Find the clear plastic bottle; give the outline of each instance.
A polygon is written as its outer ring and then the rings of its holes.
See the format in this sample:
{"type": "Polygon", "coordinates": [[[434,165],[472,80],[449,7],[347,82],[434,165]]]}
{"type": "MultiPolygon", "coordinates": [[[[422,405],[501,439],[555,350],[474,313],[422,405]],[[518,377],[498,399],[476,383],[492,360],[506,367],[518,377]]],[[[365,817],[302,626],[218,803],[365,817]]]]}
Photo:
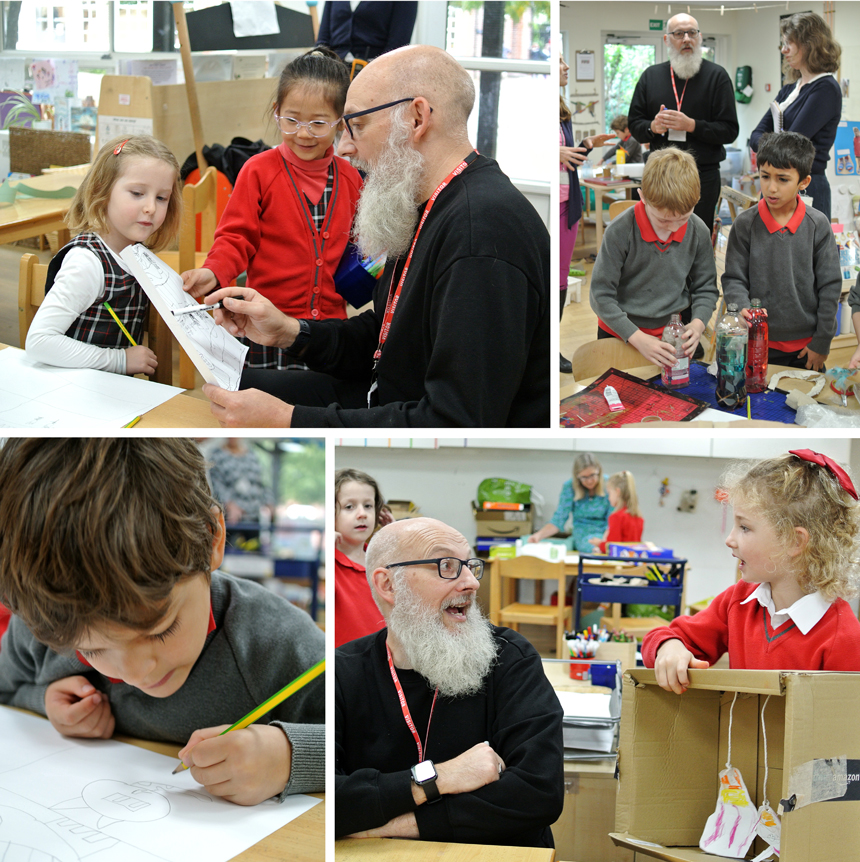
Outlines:
{"type": "Polygon", "coordinates": [[[730,303],[726,313],[717,324],[716,331],[717,378],[716,391],[716,400],[721,407],[733,410],[746,400],[745,373],[748,331],[738,312],[737,303],[730,303]]]}
{"type": "Polygon", "coordinates": [[[670,321],[664,328],[661,340],[673,346],[675,351],[676,362],[670,367],[663,366],[661,376],[662,384],[669,389],[675,389],[687,386],[690,381],[689,360],[684,351],[683,338],[685,329],[680,319],[680,314],[672,314],[670,321]]]}
{"type": "Polygon", "coordinates": [[[767,384],[768,350],[768,324],[766,310],[761,307],[761,300],[753,298],[751,302],[748,335],[748,343],[746,369],[746,388],[748,393],[759,393],[765,391],[767,384]]]}

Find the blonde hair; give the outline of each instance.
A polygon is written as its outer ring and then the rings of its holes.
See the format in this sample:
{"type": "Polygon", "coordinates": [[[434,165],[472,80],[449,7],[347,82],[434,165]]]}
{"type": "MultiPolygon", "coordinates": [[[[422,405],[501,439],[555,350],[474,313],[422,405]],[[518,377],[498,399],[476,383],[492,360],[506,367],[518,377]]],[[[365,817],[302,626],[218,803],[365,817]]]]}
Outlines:
{"type": "Polygon", "coordinates": [[[575,458],[573,466],[573,480],[574,496],[575,500],[580,500],[590,495],[597,496],[605,496],[603,473],[601,465],[592,453],[582,453],[575,458]],[[592,491],[588,491],[581,483],[577,476],[589,467],[595,467],[599,474],[598,483],[592,491]]]}
{"type": "MultiPolygon", "coordinates": [[[[782,40],[792,42],[803,50],[803,62],[811,74],[835,72],[839,69],[841,54],[841,46],[835,40],[827,23],[818,14],[811,12],[793,14],[780,22],[782,40]]],[[[788,81],[795,81],[801,77],[801,72],[789,66],[783,57],[783,71],[788,81]]]]}
{"type": "Polygon", "coordinates": [[[173,240],[179,229],[182,205],[179,165],[175,157],[165,144],[148,135],[134,135],[130,137],[119,136],[104,144],[95,158],[92,166],[73,199],[65,219],[71,231],[75,234],[89,231],[102,233],[110,230],[107,221],[107,208],[114,185],[123,174],[130,160],[134,158],[152,158],[165,162],[173,168],[175,174],[164,222],[149,238],[147,246],[156,251],[163,249],[173,240]]]}
{"type": "Polygon", "coordinates": [[[679,215],[687,213],[694,208],[700,199],[701,189],[700,177],[695,161],[691,155],[675,147],[667,147],[651,154],[646,162],[642,178],[641,193],[646,202],[652,207],[679,215]]]}
{"type": "Polygon", "coordinates": [[[607,485],[617,489],[620,495],[623,507],[626,508],[629,514],[635,517],[642,517],[638,502],[634,477],[629,471],[621,471],[611,475],[607,481],[607,485]]]}
{"type": "MultiPolygon", "coordinates": [[[[830,470],[788,453],[755,463],[738,463],[731,466],[721,480],[721,487],[732,505],[742,504],[762,517],[772,526],[780,543],[793,548],[796,539],[795,528],[802,527],[810,538],[792,564],[799,586],[807,593],[820,592],[829,601],[855,595],[860,585],[860,568],[858,564],[858,542],[860,538],[860,504],[847,493],[830,470]]],[[[778,562],[788,564],[788,555],[784,553],[778,562]]]]}

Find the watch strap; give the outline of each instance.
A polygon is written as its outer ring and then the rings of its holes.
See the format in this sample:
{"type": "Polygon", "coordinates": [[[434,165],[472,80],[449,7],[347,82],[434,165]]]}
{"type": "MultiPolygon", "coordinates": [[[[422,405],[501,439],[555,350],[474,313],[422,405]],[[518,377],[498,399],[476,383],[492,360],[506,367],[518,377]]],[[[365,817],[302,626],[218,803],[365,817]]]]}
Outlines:
{"type": "Polygon", "coordinates": [[[436,783],[436,777],[424,782],[420,785],[424,791],[429,805],[441,799],[441,794],[436,783]]]}
{"type": "Polygon", "coordinates": [[[311,330],[309,321],[305,319],[298,319],[300,330],[293,343],[288,349],[288,352],[294,355],[298,355],[302,352],[309,342],[311,337],[311,330]]]}

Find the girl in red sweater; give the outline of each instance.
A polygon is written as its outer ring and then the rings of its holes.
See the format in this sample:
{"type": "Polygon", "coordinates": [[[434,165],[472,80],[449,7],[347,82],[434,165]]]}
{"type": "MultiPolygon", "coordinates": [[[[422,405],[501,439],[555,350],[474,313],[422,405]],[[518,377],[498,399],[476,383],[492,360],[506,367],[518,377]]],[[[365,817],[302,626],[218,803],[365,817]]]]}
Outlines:
{"type": "Polygon", "coordinates": [[[659,684],[665,689],[683,694],[689,683],[687,668],[706,668],[728,650],[731,668],[846,671],[860,671],[860,623],[844,598],[857,592],[858,578],[857,550],[860,537],[860,507],[851,477],[834,461],[810,450],[795,450],[779,457],[732,468],[723,481],[723,489],[734,510],[734,527],[725,542],[737,562],[741,580],[715,598],[704,612],[674,619],[669,626],[652,630],[644,639],[642,653],[645,665],[655,667],[659,684]]]}
{"type": "MultiPolygon", "coordinates": [[[[290,62],[281,73],[273,113],[284,140],[278,147],[253,156],[243,166],[215,234],[215,242],[202,268],[183,272],[184,288],[197,298],[233,283],[238,275],[247,270],[248,285],[263,293],[284,313],[300,319],[346,318],[346,303],[334,287],[334,273],[346,249],[362,183],[359,173],[346,160],[334,155],[334,138],[340,127],[350,75],[345,63],[328,48],[318,47],[290,62]]],[[[261,346],[245,340],[249,347],[245,367],[295,369],[307,367],[279,348],[261,346]]]]}
{"type": "Polygon", "coordinates": [[[641,542],[644,524],[639,507],[634,478],[629,471],[621,471],[610,476],[607,482],[607,495],[614,512],[609,515],[607,531],[602,539],[589,539],[601,554],[605,554],[608,542],[641,542]]]}

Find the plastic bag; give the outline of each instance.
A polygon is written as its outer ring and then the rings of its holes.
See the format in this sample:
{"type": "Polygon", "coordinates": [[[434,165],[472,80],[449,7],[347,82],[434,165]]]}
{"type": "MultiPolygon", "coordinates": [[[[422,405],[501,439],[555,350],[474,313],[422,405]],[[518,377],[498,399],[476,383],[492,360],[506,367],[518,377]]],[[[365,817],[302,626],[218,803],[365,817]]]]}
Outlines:
{"type": "Polygon", "coordinates": [[[504,502],[530,504],[531,500],[531,486],[517,481],[501,478],[487,478],[479,484],[477,492],[477,500],[479,504],[485,502],[504,502]]]}
{"type": "Polygon", "coordinates": [[[837,407],[829,407],[818,403],[811,405],[802,405],[798,407],[795,422],[799,425],[809,428],[860,428],[860,411],[837,407]]]}

